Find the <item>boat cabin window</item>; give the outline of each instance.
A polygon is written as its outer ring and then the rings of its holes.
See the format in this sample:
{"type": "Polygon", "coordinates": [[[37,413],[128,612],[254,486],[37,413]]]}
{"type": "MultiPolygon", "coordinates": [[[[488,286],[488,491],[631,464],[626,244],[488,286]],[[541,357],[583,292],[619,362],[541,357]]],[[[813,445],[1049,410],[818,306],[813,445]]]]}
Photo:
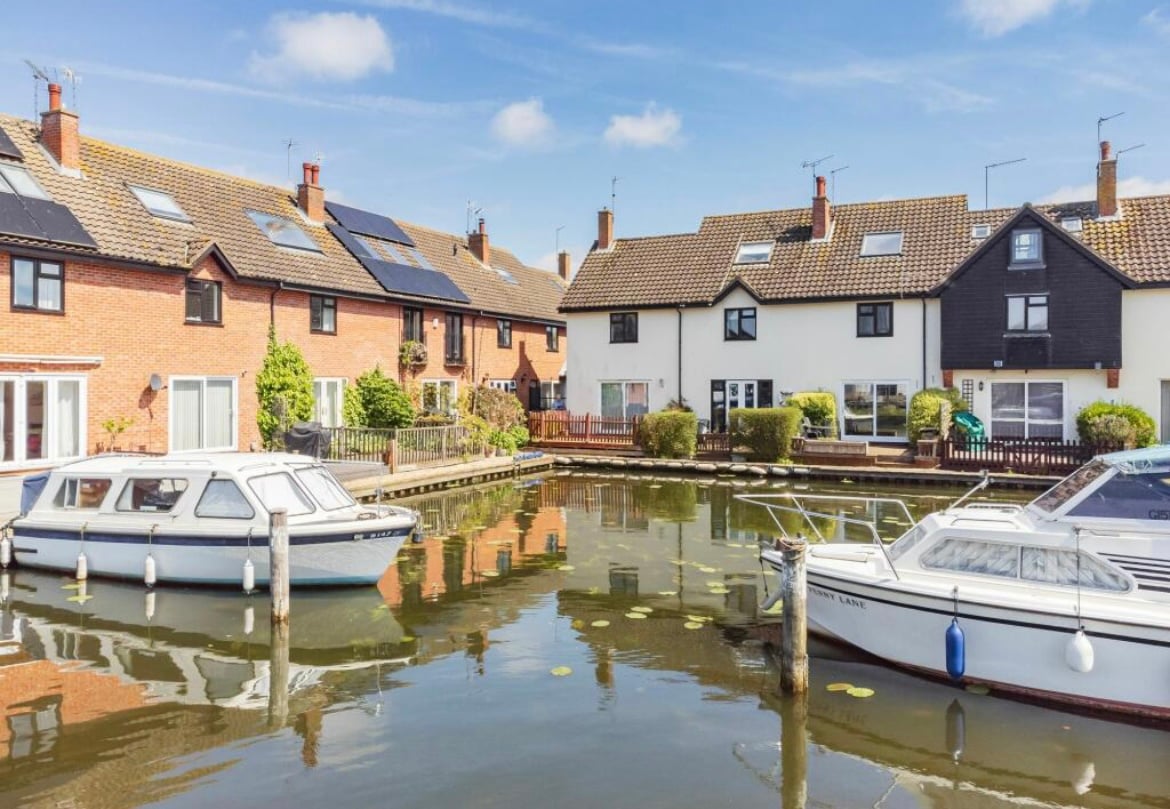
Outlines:
{"type": "Polygon", "coordinates": [[[926,535],[926,530],[921,524],[917,524],[909,530],[889,547],[887,552],[891,560],[896,560],[917,546],[926,535]]]}
{"type": "Polygon", "coordinates": [[[1130,585],[1121,573],[1085,553],[1078,554],[1074,551],[1033,547],[1023,547],[1021,559],[1021,578],[1030,581],[1069,586],[1076,586],[1079,581],[1082,587],[1116,591],[1127,591],[1130,585]]]}
{"type": "Polygon", "coordinates": [[[355,506],[354,499],[329,471],[320,467],[309,467],[296,471],[297,479],[326,510],[333,510],[355,506]]]}
{"type": "Polygon", "coordinates": [[[1119,474],[1114,476],[1070,510],[1070,516],[1144,520],[1170,521],[1170,478],[1163,472],[1136,474],[1119,474]]]}
{"type": "Polygon", "coordinates": [[[95,509],[99,508],[111,486],[111,480],[106,478],[67,478],[63,482],[54,500],[54,507],[68,509],[95,509]]]}
{"type": "Polygon", "coordinates": [[[996,543],[968,539],[950,538],[941,541],[922,554],[921,561],[922,567],[948,570],[966,573],[1015,578],[1019,575],[1019,545],[996,543]]]}
{"type": "Polygon", "coordinates": [[[1033,501],[1032,505],[1048,512],[1056,511],[1109,470],[1111,466],[1100,460],[1094,460],[1070,475],[1033,501]]]}
{"type": "Polygon", "coordinates": [[[115,507],[118,511],[159,513],[171,511],[188,485],[187,480],[172,478],[136,478],[128,481],[118,499],[115,507]]]}
{"type": "Polygon", "coordinates": [[[256,512],[234,480],[220,478],[209,481],[195,509],[196,517],[239,519],[252,519],[256,512]]]}
{"type": "Polygon", "coordinates": [[[289,474],[284,472],[253,477],[247,482],[268,512],[285,507],[289,516],[308,514],[315,510],[309,499],[289,474]]]}

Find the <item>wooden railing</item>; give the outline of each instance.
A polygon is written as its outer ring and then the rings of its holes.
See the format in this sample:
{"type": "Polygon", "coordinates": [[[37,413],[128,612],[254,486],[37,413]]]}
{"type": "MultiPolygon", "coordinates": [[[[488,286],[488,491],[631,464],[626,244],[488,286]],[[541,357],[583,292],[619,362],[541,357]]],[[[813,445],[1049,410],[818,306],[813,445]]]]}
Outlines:
{"type": "Polygon", "coordinates": [[[1097,455],[1121,448],[1116,447],[1040,439],[970,439],[954,436],[940,440],[941,467],[948,469],[978,471],[1009,471],[1032,474],[1068,474],[1097,455]]]}
{"type": "Polygon", "coordinates": [[[536,445],[568,447],[627,447],[632,448],[636,445],[639,419],[604,417],[590,414],[575,415],[565,411],[543,411],[529,413],[528,425],[531,442],[536,445]]]}
{"type": "Polygon", "coordinates": [[[730,433],[701,433],[698,435],[697,448],[697,452],[703,454],[730,454],[730,433]]]}
{"type": "Polygon", "coordinates": [[[398,429],[352,428],[344,427],[323,429],[330,437],[327,460],[374,462],[388,465],[392,472],[407,467],[413,468],[458,463],[466,458],[483,457],[484,442],[473,440],[466,428],[456,425],[398,429]]]}

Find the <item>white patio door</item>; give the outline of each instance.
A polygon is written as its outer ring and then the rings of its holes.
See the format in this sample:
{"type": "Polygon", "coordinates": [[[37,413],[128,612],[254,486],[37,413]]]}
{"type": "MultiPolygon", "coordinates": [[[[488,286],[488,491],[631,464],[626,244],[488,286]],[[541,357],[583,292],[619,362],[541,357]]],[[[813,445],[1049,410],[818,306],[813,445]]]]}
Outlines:
{"type": "Polygon", "coordinates": [[[84,387],[82,378],[66,378],[41,375],[0,376],[0,465],[34,464],[60,461],[80,457],[85,448],[84,387]]]}
{"type": "Polygon", "coordinates": [[[753,380],[728,380],[726,384],[727,388],[727,404],[728,410],[740,408],[757,408],[757,382],[753,380]]]}
{"type": "Polygon", "coordinates": [[[236,394],[234,378],[171,378],[170,446],[172,451],[213,450],[230,450],[236,448],[236,394]]]}

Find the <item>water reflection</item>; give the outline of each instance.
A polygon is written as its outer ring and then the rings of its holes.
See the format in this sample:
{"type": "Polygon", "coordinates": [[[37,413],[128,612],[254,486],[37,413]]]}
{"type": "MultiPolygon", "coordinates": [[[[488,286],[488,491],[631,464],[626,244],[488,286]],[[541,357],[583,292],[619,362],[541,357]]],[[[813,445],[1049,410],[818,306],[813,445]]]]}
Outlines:
{"type": "MultiPolygon", "coordinates": [[[[808,701],[781,699],[764,641],[775,638],[776,619],[757,610],[772,582],[761,573],[755,546],[778,532],[766,513],[734,499],[743,481],[692,482],[580,475],[561,475],[417,499],[426,526],[424,541],[406,548],[375,589],[294,593],[289,642],[270,637],[265,600],[229,593],[165,589],[149,595],[136,585],[92,581],[82,594],[60,577],[14,570],[0,584],[0,805],[88,806],[294,804],[327,801],[344,806],[388,801],[403,807],[465,804],[596,806],[764,805],[849,807],[1170,806],[1170,782],[1161,763],[1170,747],[1167,733],[982,696],[901,674],[828,646],[814,645],[808,701]],[[841,681],[873,688],[876,696],[862,701],[824,688],[841,681]]],[[[914,511],[936,508],[956,493],[915,491],[914,511]]],[[[819,529],[840,536],[844,523],[827,518],[819,529]]],[[[892,536],[902,529],[890,515],[876,515],[892,536]]]]}

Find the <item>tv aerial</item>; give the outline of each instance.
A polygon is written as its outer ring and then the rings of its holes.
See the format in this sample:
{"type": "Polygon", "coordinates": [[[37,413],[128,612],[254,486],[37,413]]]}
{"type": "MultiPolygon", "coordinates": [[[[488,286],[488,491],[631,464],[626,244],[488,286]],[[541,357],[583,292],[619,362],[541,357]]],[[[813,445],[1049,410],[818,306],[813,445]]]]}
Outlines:
{"type": "Polygon", "coordinates": [[[841,172],[849,168],[848,164],[830,170],[830,194],[831,198],[836,199],[835,188],[835,181],[837,173],[841,172]]]}
{"type": "Polygon", "coordinates": [[[42,81],[47,84],[55,82],[49,75],[48,70],[37,65],[27,58],[23,60],[27,66],[31,69],[33,76],[34,118],[39,116],[39,109],[40,89],[38,83],[42,81]]]}
{"type": "Polygon", "coordinates": [[[801,163],[801,168],[809,168],[815,183],[816,169],[819,164],[831,159],[834,155],[831,154],[815,160],[806,160],[801,163]]]}

